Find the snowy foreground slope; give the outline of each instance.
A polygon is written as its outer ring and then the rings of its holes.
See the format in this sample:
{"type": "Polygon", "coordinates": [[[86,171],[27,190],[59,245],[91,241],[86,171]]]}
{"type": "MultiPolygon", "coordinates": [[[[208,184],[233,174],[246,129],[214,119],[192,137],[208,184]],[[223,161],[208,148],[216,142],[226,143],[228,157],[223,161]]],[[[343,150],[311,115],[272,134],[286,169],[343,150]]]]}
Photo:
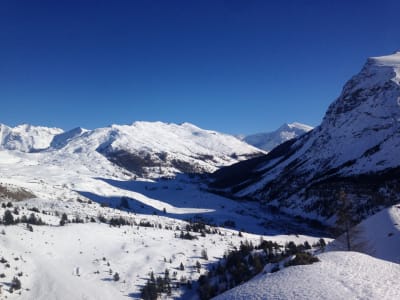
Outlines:
{"type": "Polygon", "coordinates": [[[303,124],[297,122],[293,122],[295,123],[284,124],[276,130],[272,132],[269,132],[253,134],[241,137],[239,138],[249,144],[266,151],[270,151],[277,146],[289,140],[300,136],[312,130],[313,127],[303,124]]]}
{"type": "Polygon", "coordinates": [[[376,214],[365,220],[357,226],[357,234],[351,237],[353,241],[362,246],[356,249],[361,252],[336,251],[344,248],[340,238],[327,246],[328,252],[317,255],[320,261],[311,265],[288,267],[276,273],[260,275],[248,282],[215,298],[219,299],[323,299],[400,299],[400,285],[398,281],[400,274],[400,205],[395,205],[376,214]]]}
{"type": "Polygon", "coordinates": [[[320,262],[309,265],[288,267],[274,274],[261,275],[254,279],[215,298],[219,300],[244,299],[267,300],[271,299],[290,300],[329,299],[333,300],[342,299],[399,299],[400,295],[400,286],[399,282],[400,270],[400,265],[377,259],[364,254],[353,252],[329,252],[318,255],[320,262]]]}
{"type": "MultiPolygon", "coordinates": [[[[357,251],[362,252],[383,260],[394,262],[400,264],[400,205],[396,205],[383,210],[365,220],[356,226],[354,231],[355,233],[352,239],[357,251]]],[[[344,249],[342,240],[341,238],[329,245],[328,249],[335,251],[344,249]]]]}

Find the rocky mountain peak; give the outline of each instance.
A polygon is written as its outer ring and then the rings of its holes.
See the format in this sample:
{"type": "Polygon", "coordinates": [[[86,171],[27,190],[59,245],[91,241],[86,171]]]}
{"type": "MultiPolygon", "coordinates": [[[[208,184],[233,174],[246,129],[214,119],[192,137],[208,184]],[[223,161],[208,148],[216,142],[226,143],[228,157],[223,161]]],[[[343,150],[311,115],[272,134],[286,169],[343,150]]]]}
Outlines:
{"type": "Polygon", "coordinates": [[[400,52],[391,55],[369,58],[360,72],[349,80],[345,85],[340,96],[329,107],[321,124],[309,133],[287,142],[276,148],[263,158],[240,164],[216,172],[214,186],[226,190],[230,189],[235,196],[257,199],[268,205],[273,205],[289,212],[327,219],[334,216],[337,206],[337,194],[344,189],[354,203],[354,207],[360,217],[364,217],[378,209],[400,200],[398,178],[400,171],[400,157],[397,152],[400,146],[400,52]]]}

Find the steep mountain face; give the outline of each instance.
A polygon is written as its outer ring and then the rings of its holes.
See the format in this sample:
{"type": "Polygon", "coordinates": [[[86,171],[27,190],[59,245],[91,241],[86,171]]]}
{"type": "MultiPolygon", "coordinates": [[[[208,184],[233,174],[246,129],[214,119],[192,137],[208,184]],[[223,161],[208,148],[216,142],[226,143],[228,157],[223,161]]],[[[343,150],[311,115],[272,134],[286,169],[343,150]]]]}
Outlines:
{"type": "Polygon", "coordinates": [[[48,148],[55,135],[57,135],[63,132],[63,130],[58,128],[50,128],[46,127],[34,126],[26,124],[20,125],[13,128],[2,124],[0,124],[0,149],[17,150],[23,152],[32,152],[37,151],[48,148]]]}
{"type": "Polygon", "coordinates": [[[400,51],[392,55],[370,58],[360,72],[346,83],[339,98],[330,105],[321,125],[304,135],[283,144],[272,150],[268,155],[218,171],[214,174],[215,180],[212,187],[221,189],[238,197],[246,197],[255,199],[293,213],[305,214],[310,217],[328,219],[334,215],[337,209],[337,195],[340,190],[344,190],[359,218],[363,218],[380,208],[400,200],[400,158],[398,151],[400,144],[400,51]]]}
{"type": "Polygon", "coordinates": [[[241,141],[242,140],[249,144],[253,146],[261,149],[265,151],[270,151],[277,146],[291,139],[295,138],[304,134],[313,129],[313,127],[299,123],[295,122],[290,124],[284,124],[275,131],[271,132],[253,134],[247,136],[241,137],[241,141]]]}

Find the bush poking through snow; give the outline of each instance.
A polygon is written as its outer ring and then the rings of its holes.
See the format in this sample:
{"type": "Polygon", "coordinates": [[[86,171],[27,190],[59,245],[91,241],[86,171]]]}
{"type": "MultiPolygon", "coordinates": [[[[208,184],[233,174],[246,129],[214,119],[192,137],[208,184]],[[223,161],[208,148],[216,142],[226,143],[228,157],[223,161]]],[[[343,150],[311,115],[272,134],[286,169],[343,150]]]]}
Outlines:
{"type": "Polygon", "coordinates": [[[113,277],[114,282],[115,281],[119,281],[120,279],[119,273],[117,272],[116,272],[113,277]]]}
{"type": "Polygon", "coordinates": [[[16,277],[15,276],[11,282],[10,289],[11,293],[12,291],[21,289],[21,281],[16,277]]]}
{"type": "Polygon", "coordinates": [[[285,264],[286,267],[291,266],[302,265],[306,265],[314,263],[319,261],[319,259],[311,254],[307,252],[301,252],[296,254],[295,258],[291,260],[285,264]]]}

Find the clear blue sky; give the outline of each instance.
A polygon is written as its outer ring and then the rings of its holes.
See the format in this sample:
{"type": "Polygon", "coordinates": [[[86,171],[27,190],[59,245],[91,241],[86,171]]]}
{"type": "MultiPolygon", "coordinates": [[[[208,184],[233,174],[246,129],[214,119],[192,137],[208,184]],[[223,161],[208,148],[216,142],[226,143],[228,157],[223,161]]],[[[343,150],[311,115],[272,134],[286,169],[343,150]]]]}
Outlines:
{"type": "Polygon", "coordinates": [[[297,121],[312,125],[319,124],[328,106],[339,94],[344,83],[361,68],[367,57],[389,54],[400,47],[399,11],[400,1],[340,0],[257,1],[249,0],[175,1],[171,0],[149,1],[29,0],[0,0],[0,122],[13,126],[22,123],[60,127],[67,130],[80,125],[89,129],[114,124],[127,124],[137,120],[173,122],[190,122],[204,128],[230,133],[252,133],[275,129],[283,123],[297,121]]]}

